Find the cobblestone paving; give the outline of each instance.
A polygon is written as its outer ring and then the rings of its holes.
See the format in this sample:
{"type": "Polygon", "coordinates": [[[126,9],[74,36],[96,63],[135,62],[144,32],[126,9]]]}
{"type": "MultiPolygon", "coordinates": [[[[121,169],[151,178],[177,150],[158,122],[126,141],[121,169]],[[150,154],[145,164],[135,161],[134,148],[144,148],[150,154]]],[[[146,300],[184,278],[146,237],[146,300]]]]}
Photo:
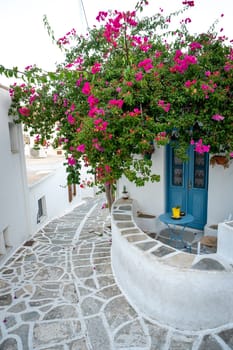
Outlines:
{"type": "Polygon", "coordinates": [[[130,305],[118,287],[111,268],[111,234],[108,228],[108,213],[106,209],[101,209],[103,198],[87,199],[85,203],[66,215],[49,223],[32,238],[18,249],[0,269],[0,350],[30,350],[34,349],[53,350],[189,350],[212,350],[233,349],[233,325],[210,331],[188,333],[165,327],[145,318],[130,305]]]}

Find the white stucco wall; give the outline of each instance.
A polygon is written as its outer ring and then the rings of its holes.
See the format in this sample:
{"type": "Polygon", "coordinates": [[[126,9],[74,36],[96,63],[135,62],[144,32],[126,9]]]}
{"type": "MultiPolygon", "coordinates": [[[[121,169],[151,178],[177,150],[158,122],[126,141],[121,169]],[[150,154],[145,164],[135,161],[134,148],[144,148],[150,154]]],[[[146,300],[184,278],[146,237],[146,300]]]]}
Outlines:
{"type": "MultiPolygon", "coordinates": [[[[63,215],[67,212],[71,210],[82,202],[81,189],[77,184],[76,187],[76,195],[71,197],[73,201],[69,202],[68,193],[68,189],[66,183],[66,178],[67,174],[64,166],[62,161],[54,165],[50,170],[49,174],[38,181],[29,186],[30,210],[31,219],[32,225],[32,233],[38,232],[38,229],[42,227],[51,220],[55,218],[63,215]],[[41,218],[40,222],[37,222],[38,206],[38,201],[40,198],[44,198],[45,204],[44,208],[46,215],[41,218]]],[[[45,167],[42,171],[46,171],[45,167]]]]}
{"type": "Polygon", "coordinates": [[[0,182],[0,234],[3,238],[3,231],[5,234],[5,238],[7,245],[11,246],[11,249],[15,248],[29,236],[30,232],[29,200],[26,176],[26,171],[23,147],[23,142],[21,126],[17,125],[14,126],[16,146],[16,150],[12,153],[11,149],[9,129],[9,122],[12,122],[12,118],[8,117],[8,109],[10,105],[10,98],[7,89],[0,86],[0,157],[1,161],[0,182]]]}
{"type": "Polygon", "coordinates": [[[218,229],[218,237],[217,252],[218,254],[231,262],[232,265],[233,261],[233,221],[228,221],[230,222],[224,222],[219,224],[218,229]]]}
{"type": "Polygon", "coordinates": [[[152,173],[160,175],[160,182],[156,182],[152,183],[151,182],[147,183],[142,187],[136,187],[136,185],[130,182],[124,177],[119,180],[118,187],[117,198],[121,198],[123,187],[125,185],[131,197],[138,202],[139,208],[141,211],[158,216],[165,211],[165,179],[166,181],[165,174],[165,147],[160,147],[155,149],[155,151],[152,155],[152,163],[153,161],[152,169],[152,173]]]}
{"type": "Polygon", "coordinates": [[[231,213],[233,217],[233,163],[231,160],[230,162],[229,168],[225,168],[219,165],[215,165],[214,167],[210,166],[209,171],[208,201],[207,224],[217,224],[227,219],[231,213]]]}

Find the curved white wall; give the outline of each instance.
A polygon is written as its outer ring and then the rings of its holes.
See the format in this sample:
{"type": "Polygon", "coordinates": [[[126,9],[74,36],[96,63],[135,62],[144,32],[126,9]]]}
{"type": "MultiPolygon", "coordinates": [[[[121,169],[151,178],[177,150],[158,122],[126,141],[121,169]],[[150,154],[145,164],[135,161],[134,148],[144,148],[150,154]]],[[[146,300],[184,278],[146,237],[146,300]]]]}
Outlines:
{"type": "Polygon", "coordinates": [[[133,219],[133,202],[120,199],[113,205],[112,218],[112,266],[119,285],[131,303],[147,316],[159,322],[178,329],[195,331],[219,327],[229,323],[233,322],[233,316],[232,312],[233,306],[233,270],[231,264],[225,264],[217,254],[197,256],[181,252],[152,239],[141,231],[136,225],[133,219]],[[213,264],[218,263],[224,270],[195,269],[197,262],[206,258],[212,259],[213,264]],[[147,250],[145,244],[149,244],[147,250]],[[161,255],[161,251],[166,252],[161,255]]]}

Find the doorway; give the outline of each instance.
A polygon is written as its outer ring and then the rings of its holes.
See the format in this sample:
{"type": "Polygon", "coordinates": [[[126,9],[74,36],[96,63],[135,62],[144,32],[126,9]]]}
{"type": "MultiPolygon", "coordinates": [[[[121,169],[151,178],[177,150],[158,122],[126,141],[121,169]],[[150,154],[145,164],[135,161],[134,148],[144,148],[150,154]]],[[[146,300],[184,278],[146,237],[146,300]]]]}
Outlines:
{"type": "Polygon", "coordinates": [[[167,146],[167,176],[166,211],[170,212],[172,207],[180,206],[181,210],[194,216],[194,221],[188,226],[202,230],[206,224],[207,218],[208,183],[209,158],[207,153],[202,153],[202,154],[195,152],[193,146],[190,146],[188,150],[188,161],[184,162],[176,156],[173,147],[167,146]]]}

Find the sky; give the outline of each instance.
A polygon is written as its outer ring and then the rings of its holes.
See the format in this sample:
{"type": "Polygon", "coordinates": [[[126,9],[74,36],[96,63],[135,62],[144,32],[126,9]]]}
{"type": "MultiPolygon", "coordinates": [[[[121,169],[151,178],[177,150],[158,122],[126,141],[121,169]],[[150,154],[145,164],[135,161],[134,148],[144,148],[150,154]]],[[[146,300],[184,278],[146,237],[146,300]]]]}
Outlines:
{"type": "MultiPolygon", "coordinates": [[[[62,62],[62,56],[59,49],[51,42],[43,23],[43,15],[47,16],[56,38],[60,38],[71,29],[75,28],[77,32],[85,34],[86,28],[84,17],[80,0],[0,0],[0,65],[10,68],[17,66],[22,70],[26,66],[35,64],[46,70],[52,70],[55,66],[55,62],[62,62]]],[[[192,20],[190,27],[193,32],[202,32],[208,29],[213,22],[223,14],[219,28],[225,29],[221,32],[233,39],[233,32],[231,27],[233,8],[233,0],[195,0],[195,6],[190,8],[185,17],[190,17],[192,20]]],[[[133,10],[137,0],[83,0],[86,16],[90,27],[97,23],[95,19],[99,11],[105,11],[109,9],[126,10],[133,10]]],[[[182,8],[182,0],[149,0],[149,4],[145,13],[147,16],[157,12],[160,8],[164,8],[164,13],[168,14],[172,11],[182,8]]],[[[9,80],[0,76],[0,83],[7,85],[9,84],[9,80]]]]}

